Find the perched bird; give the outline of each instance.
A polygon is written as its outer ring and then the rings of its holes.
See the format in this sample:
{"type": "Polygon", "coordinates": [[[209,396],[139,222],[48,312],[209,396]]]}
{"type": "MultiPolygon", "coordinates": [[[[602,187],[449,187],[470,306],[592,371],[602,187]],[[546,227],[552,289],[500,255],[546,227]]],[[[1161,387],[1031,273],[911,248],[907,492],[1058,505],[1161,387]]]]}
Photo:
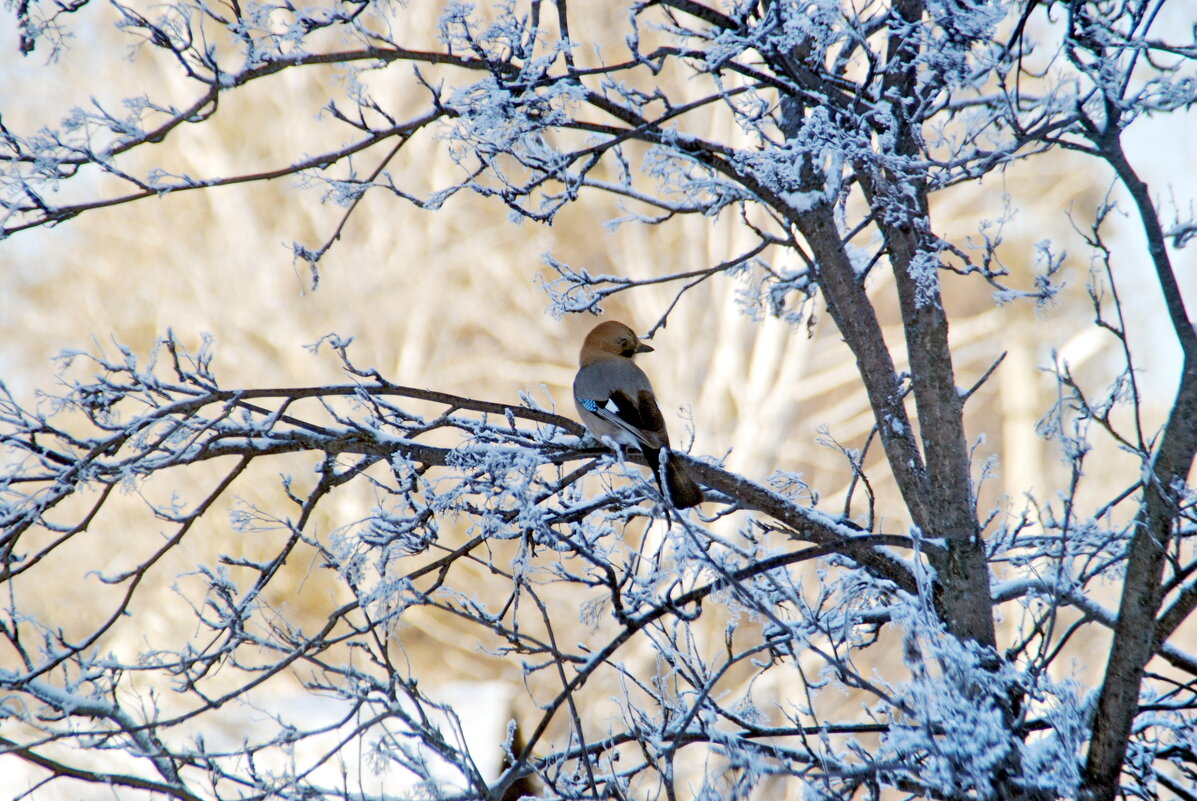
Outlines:
{"type": "Polygon", "coordinates": [[[624,445],[635,446],[643,453],[664,495],[675,508],[691,508],[704,500],[702,491],[680,461],[672,458],[666,427],[647,375],[632,361],[636,354],[654,351],[652,347],[641,343],[629,327],[615,320],[598,324],[586,337],[580,351],[580,367],[573,384],[575,405],[581,420],[593,436],[617,450],[624,445]]]}

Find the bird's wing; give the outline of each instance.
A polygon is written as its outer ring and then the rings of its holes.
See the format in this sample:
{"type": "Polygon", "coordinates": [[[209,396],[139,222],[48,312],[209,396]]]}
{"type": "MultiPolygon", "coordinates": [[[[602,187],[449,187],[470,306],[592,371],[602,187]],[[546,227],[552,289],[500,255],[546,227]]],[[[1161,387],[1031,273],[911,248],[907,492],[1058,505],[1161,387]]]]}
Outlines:
{"type": "Polygon", "coordinates": [[[624,359],[613,359],[590,366],[579,372],[574,389],[579,406],[602,420],[631,435],[637,442],[651,449],[657,449],[668,443],[665,423],[646,376],[631,361],[624,359]]]}

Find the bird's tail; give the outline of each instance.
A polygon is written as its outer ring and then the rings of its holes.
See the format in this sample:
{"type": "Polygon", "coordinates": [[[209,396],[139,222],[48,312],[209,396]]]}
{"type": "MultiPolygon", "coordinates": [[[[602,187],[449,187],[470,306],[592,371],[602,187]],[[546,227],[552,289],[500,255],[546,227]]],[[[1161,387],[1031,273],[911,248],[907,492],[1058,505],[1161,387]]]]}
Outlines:
{"type": "Polygon", "coordinates": [[[665,446],[658,451],[650,452],[646,450],[645,455],[659,486],[669,502],[676,508],[680,509],[696,506],[704,500],[703,492],[679,459],[672,458],[673,453],[665,446]],[[665,476],[662,484],[662,471],[665,476]]]}

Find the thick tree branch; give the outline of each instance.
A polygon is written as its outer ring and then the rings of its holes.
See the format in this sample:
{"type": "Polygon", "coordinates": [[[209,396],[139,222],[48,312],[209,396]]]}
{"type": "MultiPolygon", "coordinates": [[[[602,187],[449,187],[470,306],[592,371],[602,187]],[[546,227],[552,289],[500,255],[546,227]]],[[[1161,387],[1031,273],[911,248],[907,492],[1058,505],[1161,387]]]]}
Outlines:
{"type": "MultiPolygon", "coordinates": [[[[1164,294],[1172,323],[1184,354],[1180,384],[1170,412],[1151,459],[1148,475],[1142,486],[1143,499],[1128,552],[1117,623],[1101,690],[1086,765],[1090,784],[1087,797],[1093,801],[1113,801],[1118,791],[1131,730],[1139,708],[1139,692],[1146,665],[1160,647],[1157,618],[1163,599],[1162,584],[1166,553],[1172,540],[1183,489],[1197,453],[1197,336],[1187,315],[1167,251],[1164,235],[1146,185],[1136,174],[1124,154],[1113,123],[1097,144],[1132,196],[1148,242],[1152,263],[1164,294]]],[[[1180,621],[1168,620],[1169,627],[1180,621]]]]}

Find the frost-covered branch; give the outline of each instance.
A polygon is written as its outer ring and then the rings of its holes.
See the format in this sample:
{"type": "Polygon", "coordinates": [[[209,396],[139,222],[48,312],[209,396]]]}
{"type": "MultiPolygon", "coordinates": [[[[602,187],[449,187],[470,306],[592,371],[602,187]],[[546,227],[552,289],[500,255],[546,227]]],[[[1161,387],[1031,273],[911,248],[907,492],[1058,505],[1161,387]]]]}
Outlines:
{"type": "MultiPolygon", "coordinates": [[[[817,799],[879,797],[889,790],[942,799],[1162,798],[1194,775],[1194,654],[1179,639],[1195,612],[1194,494],[1187,482],[1197,450],[1197,339],[1172,259],[1192,224],[1162,225],[1156,188],[1141,176],[1123,135],[1137,120],[1189,110],[1197,99],[1192,39],[1157,24],[1174,3],[729,2],[402,4],[356,0],[301,7],[258,2],[66,3],[32,0],[13,6],[24,52],[48,46],[66,60],[75,19],[111,25],[162,80],[66,109],[0,107],[0,240],[165,195],[283,180],[338,206],[327,228],[291,250],[315,270],[336,242],[350,242],[366,195],[445,215],[466,191],[529,223],[557,224],[568,206],[608,198],[587,225],[682,227],[672,260],[573,264],[551,253],[545,289],[556,313],[596,312],[634,296],[652,334],[706,293],[728,291],[755,321],[772,316],[796,338],[826,316],[864,387],[853,436],[825,429],[850,477],[831,514],[797,472],[741,476],[716,459],[678,453],[708,494],[696,512],[670,510],[633,454],[612,454],[556,410],[403,386],[344,357],[345,384],[222,389],[207,347],[190,356],[169,335],[147,362],[129,349],[64,359],[64,391],[30,403],[0,394],[0,580],[6,591],[0,630],[0,761],[35,766],[51,787],[100,782],[144,795],[196,799],[448,797],[759,798],[803,792],[817,799]],[[1092,265],[1093,327],[1116,361],[1110,387],[1056,357],[1056,403],[1035,411],[1039,431],[1064,457],[1060,485],[1010,490],[988,510],[982,438],[1008,435],[971,398],[1011,363],[965,356],[956,308],[995,296],[1003,322],[1028,300],[1044,313],[1062,302],[1069,258],[1060,242],[1011,243],[1006,232],[1021,210],[1010,193],[996,226],[970,217],[971,202],[1064,152],[1110,171],[1130,199],[1184,364],[1164,426],[1156,432],[1122,298],[1124,259],[1104,233],[1110,202],[1076,227],[1092,265]],[[466,652],[511,693],[492,704],[502,721],[487,750],[471,744],[471,706],[447,698],[443,666],[466,652]],[[1068,666],[1114,632],[1099,689],[1068,666]],[[1099,437],[1136,467],[1102,485],[1092,454],[1099,437]],[[234,111],[270,95],[288,99],[240,128],[234,111]],[[718,248],[677,247],[705,226],[725,237],[718,248]],[[269,146],[267,164],[242,147],[248,130],[269,146]],[[235,169],[193,154],[245,151],[235,169]],[[1098,599],[1111,581],[1123,586],[1117,613],[1098,599]],[[37,592],[58,586],[66,616],[37,592]]],[[[788,438],[809,377],[795,369],[767,399],[711,382],[737,418],[707,424],[788,438]]],[[[778,349],[752,351],[712,312],[694,346],[733,348],[756,392],[778,349]]]]}

